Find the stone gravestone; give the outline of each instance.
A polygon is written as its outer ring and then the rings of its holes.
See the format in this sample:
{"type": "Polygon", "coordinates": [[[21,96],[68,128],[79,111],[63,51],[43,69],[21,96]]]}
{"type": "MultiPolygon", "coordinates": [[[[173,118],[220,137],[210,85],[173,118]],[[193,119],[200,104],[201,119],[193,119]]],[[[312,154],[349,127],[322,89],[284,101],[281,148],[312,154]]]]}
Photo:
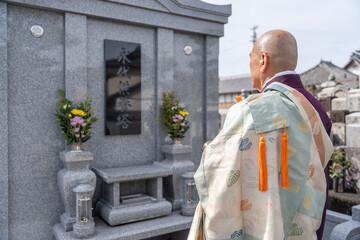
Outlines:
{"type": "MultiPolygon", "coordinates": [[[[0,235],[2,240],[14,239],[47,240],[54,238],[54,230],[60,234],[57,239],[72,239],[73,231],[66,232],[58,219],[66,210],[58,186],[57,174],[63,167],[58,154],[65,149],[64,140],[54,114],[59,98],[57,90],[62,88],[70,100],[78,101],[91,96],[94,113],[100,117],[93,129],[92,138],[87,144],[87,150],[93,154],[92,167],[99,169],[124,168],[151,164],[165,159],[161,147],[167,143],[166,131],[156,121],[159,111],[158,105],[161,101],[161,91],[175,90],[187,108],[191,128],[182,143],[193,147],[188,159],[195,167],[199,165],[203,143],[216,136],[218,127],[218,70],[219,38],[224,35],[224,27],[231,13],[231,6],[212,5],[198,0],[168,0],[154,1],[103,0],[81,1],[76,0],[58,1],[47,1],[8,0],[0,2],[0,100],[1,115],[0,166],[0,188],[2,195],[0,199],[0,235]],[[106,83],[105,40],[140,44],[141,88],[135,82],[137,74],[131,73],[128,87],[124,76],[121,81],[123,86],[132,89],[129,93],[121,92],[126,98],[119,101],[119,79],[106,83]],[[141,119],[136,128],[137,134],[115,135],[106,135],[106,103],[115,104],[116,111],[110,112],[112,124],[126,128],[126,124],[137,121],[138,109],[141,109],[141,119]],[[121,108],[128,99],[132,106],[141,108],[127,109],[121,108]],[[121,110],[134,117],[128,121],[121,114],[121,110]]],[[[142,239],[189,229],[192,217],[181,216],[178,209],[167,216],[111,227],[99,217],[95,218],[96,238],[101,240],[114,239],[114,235],[122,239],[142,239]]],[[[99,201],[102,189],[99,183],[95,189],[93,204],[99,201]]],[[[132,67],[125,62],[124,68],[132,67]]]]}
{"type": "Polygon", "coordinates": [[[346,145],[346,132],[345,123],[339,122],[333,122],[332,127],[333,140],[333,144],[336,146],[342,146],[346,145]]]}
{"type": "Polygon", "coordinates": [[[343,97],[339,97],[341,98],[336,98],[332,99],[331,104],[331,110],[349,110],[347,98],[343,97]]]}
{"type": "Polygon", "coordinates": [[[330,96],[326,96],[324,97],[319,98],[319,100],[321,104],[327,112],[331,111],[331,100],[334,98],[330,96]]]}

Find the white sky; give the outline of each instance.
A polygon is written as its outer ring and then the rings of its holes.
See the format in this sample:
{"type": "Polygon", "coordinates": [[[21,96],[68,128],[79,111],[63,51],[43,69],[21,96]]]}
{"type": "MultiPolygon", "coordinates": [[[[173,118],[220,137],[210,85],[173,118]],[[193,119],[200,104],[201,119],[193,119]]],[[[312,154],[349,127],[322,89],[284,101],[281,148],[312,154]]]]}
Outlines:
{"type": "Polygon", "coordinates": [[[250,28],[256,25],[258,26],[257,32],[258,37],[265,32],[272,29],[283,29],[292,33],[297,38],[299,55],[298,64],[296,71],[301,73],[309,69],[319,63],[321,59],[332,62],[336,65],[343,67],[349,59],[351,53],[356,49],[360,49],[360,0],[244,0],[202,0],[205,2],[216,4],[232,4],[232,15],[229,19],[229,23],[225,25],[225,35],[220,41],[219,72],[219,76],[226,76],[249,73],[249,56],[252,46],[251,40],[252,32],[250,28]]]}

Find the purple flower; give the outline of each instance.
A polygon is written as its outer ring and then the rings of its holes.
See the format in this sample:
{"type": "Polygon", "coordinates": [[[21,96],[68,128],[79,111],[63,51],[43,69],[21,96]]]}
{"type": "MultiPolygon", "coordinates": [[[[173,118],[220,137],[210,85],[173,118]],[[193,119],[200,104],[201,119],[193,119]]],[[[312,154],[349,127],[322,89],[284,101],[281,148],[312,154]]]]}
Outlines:
{"type": "Polygon", "coordinates": [[[82,117],[77,116],[72,119],[71,120],[71,124],[74,128],[77,124],[83,124],[84,123],[84,119],[80,118],[82,117]]]}
{"type": "Polygon", "coordinates": [[[178,120],[179,119],[173,118],[173,122],[177,122],[178,120]]]}
{"type": "Polygon", "coordinates": [[[75,128],[74,131],[75,133],[79,132],[80,128],[75,128]]]}
{"type": "Polygon", "coordinates": [[[184,126],[185,126],[185,123],[182,123],[179,125],[184,126]]]}
{"type": "Polygon", "coordinates": [[[179,130],[182,132],[184,132],[184,129],[179,130]]]}
{"type": "Polygon", "coordinates": [[[80,134],[75,134],[75,137],[78,138],[80,137],[80,134]]]}
{"type": "Polygon", "coordinates": [[[84,131],[79,132],[82,134],[84,134],[84,131]]]}
{"type": "Polygon", "coordinates": [[[84,138],[86,136],[82,134],[81,137],[82,138],[84,138]]]}
{"type": "Polygon", "coordinates": [[[176,115],[175,115],[179,120],[183,120],[184,118],[184,117],[178,114],[176,115]]]}
{"type": "Polygon", "coordinates": [[[84,127],[88,124],[85,123],[82,123],[81,126],[84,127]]]}

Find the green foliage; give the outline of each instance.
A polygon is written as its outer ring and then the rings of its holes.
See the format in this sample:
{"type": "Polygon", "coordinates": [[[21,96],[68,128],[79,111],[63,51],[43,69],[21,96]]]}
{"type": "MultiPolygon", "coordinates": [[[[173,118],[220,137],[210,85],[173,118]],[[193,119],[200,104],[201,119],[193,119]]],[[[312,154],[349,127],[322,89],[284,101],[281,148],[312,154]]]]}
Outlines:
{"type": "Polygon", "coordinates": [[[317,87],[315,86],[317,85],[307,85],[306,84],[305,89],[311,93],[312,95],[316,97],[319,92],[321,92],[322,89],[317,87]]]}
{"type": "Polygon", "coordinates": [[[187,119],[188,112],[185,112],[183,107],[179,106],[180,101],[177,97],[174,91],[167,92],[163,91],[162,96],[163,104],[159,105],[160,111],[159,118],[157,121],[161,122],[165,125],[167,129],[167,133],[169,134],[171,139],[179,138],[183,138],[189,127],[187,119]]]}
{"type": "Polygon", "coordinates": [[[65,94],[63,90],[58,90],[61,97],[61,100],[57,102],[59,109],[55,111],[55,116],[56,116],[61,128],[63,134],[66,140],[68,145],[75,143],[82,143],[87,141],[91,139],[91,130],[93,125],[99,118],[93,115],[91,104],[91,99],[86,99],[86,101],[74,104],[73,102],[65,98],[65,94]],[[78,120],[78,123],[76,124],[75,120],[78,120]]]}
{"type": "Polygon", "coordinates": [[[343,151],[339,152],[334,152],[330,160],[331,162],[329,169],[330,171],[330,177],[333,178],[340,178],[344,176],[344,170],[349,167],[351,166],[351,162],[347,161],[346,162],[345,152],[343,151]]]}

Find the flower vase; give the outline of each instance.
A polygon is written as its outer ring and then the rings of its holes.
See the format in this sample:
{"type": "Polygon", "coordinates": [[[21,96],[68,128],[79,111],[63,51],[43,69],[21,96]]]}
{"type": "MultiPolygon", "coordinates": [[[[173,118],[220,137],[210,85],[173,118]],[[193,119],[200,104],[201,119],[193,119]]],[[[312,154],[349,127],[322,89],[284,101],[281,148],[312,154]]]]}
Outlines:
{"type": "Polygon", "coordinates": [[[73,142],[70,146],[70,151],[82,151],[82,143],[78,142],[74,143],[73,142]]]}
{"type": "Polygon", "coordinates": [[[182,139],[180,138],[174,138],[173,140],[173,144],[176,145],[182,145],[182,139]]]}

